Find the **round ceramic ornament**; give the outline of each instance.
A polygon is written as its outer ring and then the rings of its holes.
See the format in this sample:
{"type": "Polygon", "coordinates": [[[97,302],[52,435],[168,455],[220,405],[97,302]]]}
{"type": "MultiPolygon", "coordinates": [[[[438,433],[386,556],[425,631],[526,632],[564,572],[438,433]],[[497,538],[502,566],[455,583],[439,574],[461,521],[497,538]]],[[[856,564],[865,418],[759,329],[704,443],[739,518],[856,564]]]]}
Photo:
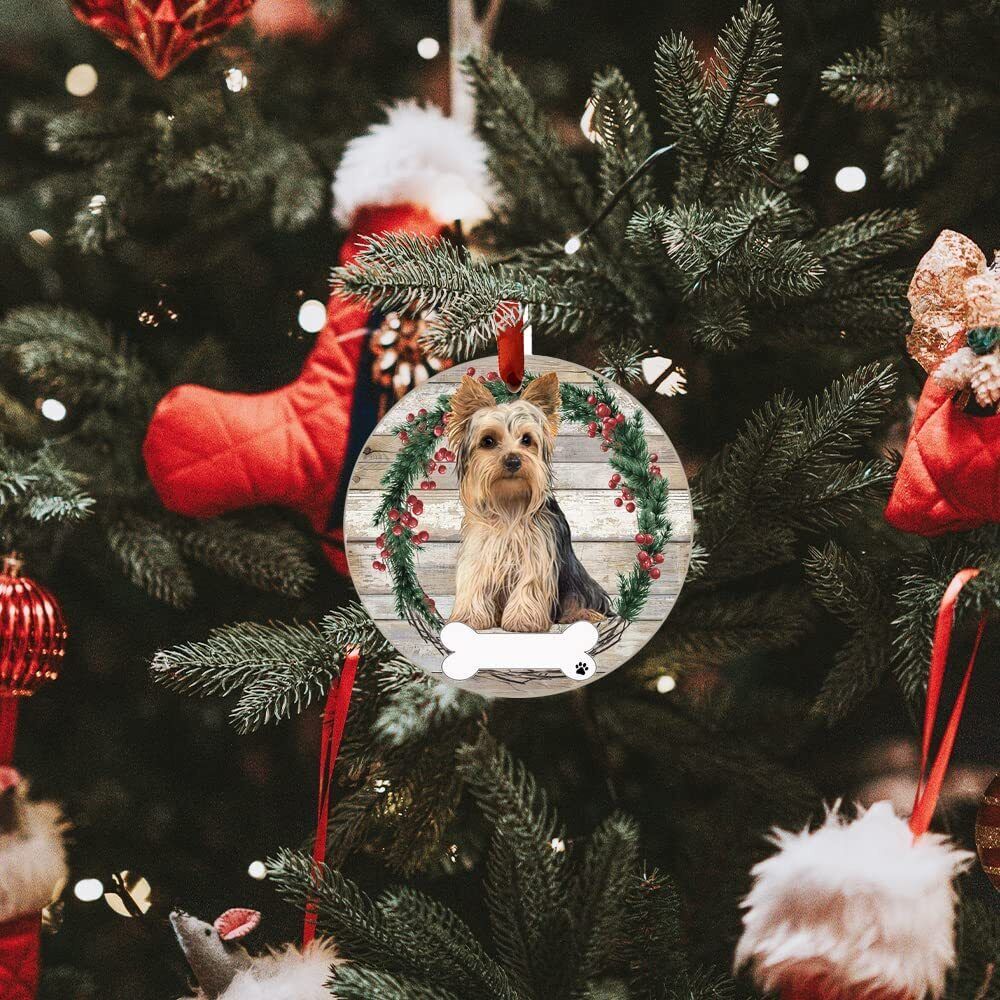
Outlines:
{"type": "Polygon", "coordinates": [[[637,653],[656,633],[676,601],[689,564],[693,518],[689,486],[673,445],[651,415],[621,387],[572,362],[528,355],[521,390],[514,393],[500,376],[496,356],[447,368],[409,393],[381,420],[363,448],[351,478],[344,515],[347,554],[357,591],[376,625],[401,654],[433,676],[488,697],[532,697],[565,692],[610,673],[637,653]]]}

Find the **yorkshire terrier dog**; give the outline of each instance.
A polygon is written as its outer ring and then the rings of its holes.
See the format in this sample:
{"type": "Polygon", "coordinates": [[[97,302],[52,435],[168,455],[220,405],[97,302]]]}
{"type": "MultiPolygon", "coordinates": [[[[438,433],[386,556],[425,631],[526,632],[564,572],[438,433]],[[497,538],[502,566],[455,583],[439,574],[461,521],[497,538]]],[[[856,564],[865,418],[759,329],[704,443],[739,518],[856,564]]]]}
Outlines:
{"type": "Polygon", "coordinates": [[[448,431],[449,443],[456,454],[461,500],[464,511],[456,570],[456,600],[451,618],[479,631],[498,626],[509,632],[548,632],[553,622],[600,621],[612,608],[608,594],[593,580],[574,553],[569,525],[553,494],[551,462],[559,424],[560,394],[557,374],[549,373],[531,381],[516,400],[498,405],[487,387],[465,375],[453,399],[448,431]]]}

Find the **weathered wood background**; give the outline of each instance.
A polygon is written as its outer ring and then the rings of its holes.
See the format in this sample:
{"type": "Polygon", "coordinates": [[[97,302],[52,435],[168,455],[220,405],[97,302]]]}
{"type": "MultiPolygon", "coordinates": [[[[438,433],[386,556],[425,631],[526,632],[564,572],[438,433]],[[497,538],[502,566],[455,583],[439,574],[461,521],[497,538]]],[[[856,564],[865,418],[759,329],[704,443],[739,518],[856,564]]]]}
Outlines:
{"type": "MultiPolygon", "coordinates": [[[[401,444],[390,430],[405,421],[405,414],[431,404],[443,392],[452,392],[468,366],[463,364],[443,372],[408,395],[377,426],[358,461],[351,478],[345,512],[345,537],[352,576],[362,601],[381,630],[405,657],[441,679],[443,655],[395,615],[390,573],[373,570],[372,562],[377,556],[372,515],[380,500],[380,481],[401,444]]],[[[636,558],[637,515],[615,507],[608,481],[612,473],[598,439],[587,438],[586,428],[563,421],[556,442],[554,461],[555,493],[572,529],[575,551],[592,576],[615,598],[618,574],[629,570],[636,558]]],[[[650,414],[623,390],[611,385],[626,416],[638,409],[644,414],[649,451],[659,456],[658,463],[670,487],[668,511],[672,527],[671,541],[666,545],[660,579],[652,583],[650,598],[639,620],[630,625],[618,643],[596,656],[596,679],[612,671],[641,649],[659,628],[675,602],[687,570],[692,538],[692,512],[689,486],[674,447],[650,414]]],[[[417,492],[424,504],[419,527],[430,532],[430,540],[416,553],[415,568],[423,588],[435,599],[439,612],[447,619],[454,602],[455,562],[459,546],[462,514],[454,468],[449,462],[447,475],[437,476],[437,490],[417,492]]],[[[487,671],[461,683],[462,687],[487,696],[530,697],[567,691],[580,684],[555,671],[487,671]]],[[[592,385],[594,373],[562,360],[532,356],[526,360],[530,373],[557,372],[561,381],[592,385]]],[[[497,358],[489,357],[474,362],[478,375],[497,370],[497,358]]]]}

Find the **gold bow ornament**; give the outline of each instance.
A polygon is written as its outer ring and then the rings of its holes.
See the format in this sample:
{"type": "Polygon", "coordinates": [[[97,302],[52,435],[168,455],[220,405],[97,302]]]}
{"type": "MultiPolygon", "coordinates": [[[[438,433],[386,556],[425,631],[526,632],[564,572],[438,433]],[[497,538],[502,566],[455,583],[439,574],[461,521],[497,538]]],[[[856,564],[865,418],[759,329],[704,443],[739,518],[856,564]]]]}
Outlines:
{"type": "Polygon", "coordinates": [[[971,239],[955,231],[944,230],[920,261],[909,287],[908,296],[914,323],[907,340],[908,353],[942,386],[967,398],[971,391],[980,407],[989,408],[1000,404],[1000,272],[996,261],[988,268],[984,253],[971,239]]]}

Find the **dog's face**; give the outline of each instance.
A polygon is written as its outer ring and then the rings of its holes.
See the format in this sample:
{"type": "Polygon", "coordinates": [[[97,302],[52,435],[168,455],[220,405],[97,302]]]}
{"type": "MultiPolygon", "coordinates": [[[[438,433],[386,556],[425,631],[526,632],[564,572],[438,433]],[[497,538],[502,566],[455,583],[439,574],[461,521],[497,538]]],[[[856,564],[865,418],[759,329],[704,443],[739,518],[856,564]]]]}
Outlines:
{"type": "Polygon", "coordinates": [[[461,499],[467,509],[513,518],[537,511],[544,505],[550,487],[552,450],[559,423],[559,384],[555,372],[533,380],[515,401],[497,406],[491,393],[481,384],[466,375],[452,400],[452,415],[448,427],[449,442],[457,454],[461,499]]]}

